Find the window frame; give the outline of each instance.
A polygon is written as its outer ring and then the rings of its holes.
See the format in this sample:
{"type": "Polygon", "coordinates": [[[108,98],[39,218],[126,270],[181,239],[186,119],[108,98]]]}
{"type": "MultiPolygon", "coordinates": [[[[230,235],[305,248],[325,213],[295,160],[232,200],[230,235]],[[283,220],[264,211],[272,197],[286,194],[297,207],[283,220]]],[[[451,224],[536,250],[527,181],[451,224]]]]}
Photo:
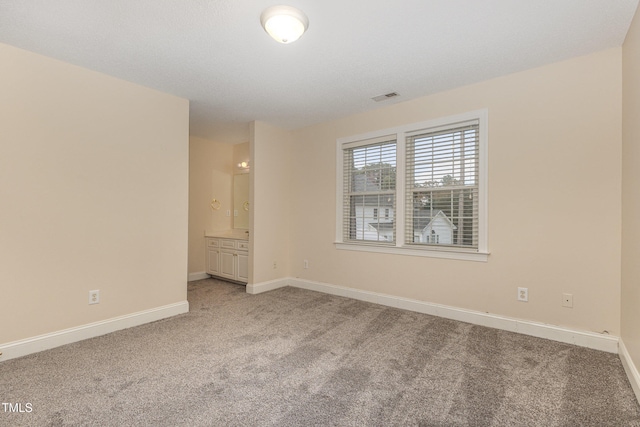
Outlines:
{"type": "Polygon", "coordinates": [[[338,138],[336,144],[336,228],[335,245],[338,250],[345,250],[384,253],[473,261],[487,262],[489,253],[488,246],[488,188],[488,109],[482,109],[459,114],[351,136],[338,138]],[[405,245],[405,233],[403,232],[406,219],[405,211],[406,165],[406,135],[443,127],[454,127],[459,124],[476,120],[479,125],[478,136],[479,140],[478,175],[478,249],[451,247],[405,245]],[[344,152],[348,147],[363,141],[376,139],[395,135],[396,143],[396,185],[395,194],[396,206],[394,214],[397,229],[395,245],[381,244],[375,241],[345,241],[343,235],[344,195],[343,191],[344,179],[344,152]]]}
{"type": "MultiPolygon", "coordinates": [[[[345,163],[348,159],[356,160],[354,156],[357,151],[363,150],[368,153],[369,149],[375,158],[376,152],[380,148],[380,154],[385,157],[391,147],[394,154],[394,162],[397,158],[397,142],[394,135],[389,135],[369,140],[363,140],[343,145],[343,176],[348,168],[348,177],[355,171],[345,163]]],[[[368,243],[379,244],[387,246],[395,244],[395,237],[396,233],[395,228],[392,231],[393,239],[381,239],[381,234],[377,232],[377,239],[365,239],[366,229],[364,221],[362,231],[357,227],[358,215],[352,216],[349,213],[349,224],[343,223],[342,235],[345,242],[354,243],[368,243]],[[356,238],[347,237],[347,232],[356,234],[356,238]],[[351,226],[354,219],[356,224],[356,228],[352,230],[351,226]],[[359,231],[362,232],[362,239],[357,237],[359,231]]],[[[378,204],[377,219],[379,223],[384,205],[379,204],[380,198],[385,195],[394,197],[393,204],[396,205],[396,188],[379,188],[373,191],[363,190],[347,189],[352,182],[343,181],[343,199],[346,201],[349,195],[364,200],[370,198],[378,198],[378,204]]],[[[351,199],[349,199],[349,205],[343,203],[343,219],[348,211],[351,213],[352,207],[356,207],[357,211],[357,205],[351,205],[351,199]]],[[[362,154],[368,155],[362,152],[356,157],[362,161],[362,154]]],[[[366,208],[361,212],[366,215],[366,208]]],[[[384,170],[380,168],[380,173],[384,170]]],[[[367,217],[363,215],[363,220],[367,217]]]]}

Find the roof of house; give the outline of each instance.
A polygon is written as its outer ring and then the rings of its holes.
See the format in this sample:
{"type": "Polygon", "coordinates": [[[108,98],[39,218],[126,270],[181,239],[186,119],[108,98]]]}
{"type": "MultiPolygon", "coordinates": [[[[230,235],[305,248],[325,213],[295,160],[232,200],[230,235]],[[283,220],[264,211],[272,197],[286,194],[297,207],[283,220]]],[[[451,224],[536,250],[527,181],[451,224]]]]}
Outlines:
{"type": "Polygon", "coordinates": [[[442,210],[437,210],[433,216],[427,217],[414,217],[414,230],[418,230],[422,231],[426,228],[432,225],[433,222],[438,218],[443,218],[454,231],[457,227],[450,220],[447,216],[442,210]]]}
{"type": "MultiPolygon", "coordinates": [[[[414,217],[414,228],[413,226],[414,232],[418,231],[422,232],[426,228],[430,226],[437,218],[441,218],[445,220],[451,228],[452,230],[456,230],[457,228],[449,219],[445,213],[441,210],[438,210],[433,216],[425,217],[414,217]]],[[[384,222],[378,221],[374,222],[370,222],[369,224],[380,232],[393,230],[394,226],[394,221],[386,221],[384,222]]]]}

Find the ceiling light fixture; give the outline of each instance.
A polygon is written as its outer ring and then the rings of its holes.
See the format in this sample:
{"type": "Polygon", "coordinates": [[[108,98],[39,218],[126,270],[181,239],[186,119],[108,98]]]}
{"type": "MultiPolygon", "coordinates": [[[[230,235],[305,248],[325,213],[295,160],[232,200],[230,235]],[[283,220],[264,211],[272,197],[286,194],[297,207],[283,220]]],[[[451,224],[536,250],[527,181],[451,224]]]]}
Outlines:
{"type": "Polygon", "coordinates": [[[308,18],[303,12],[290,6],[282,5],[278,5],[267,8],[261,15],[261,23],[266,32],[277,41],[284,44],[291,43],[299,39],[308,27],[308,18]]]}

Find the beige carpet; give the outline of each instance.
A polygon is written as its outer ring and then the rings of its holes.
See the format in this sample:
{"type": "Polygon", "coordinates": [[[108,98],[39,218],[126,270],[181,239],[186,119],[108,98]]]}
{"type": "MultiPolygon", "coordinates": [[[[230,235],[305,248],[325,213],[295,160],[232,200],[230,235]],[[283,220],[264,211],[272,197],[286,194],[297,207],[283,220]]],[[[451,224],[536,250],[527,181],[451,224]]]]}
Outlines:
{"type": "Polygon", "coordinates": [[[454,426],[640,426],[640,409],[616,355],[295,288],[285,288],[254,296],[246,294],[244,287],[213,280],[203,280],[189,285],[190,313],[21,358],[0,363],[0,401],[32,405],[31,413],[6,413],[0,405],[0,426],[454,426]]]}

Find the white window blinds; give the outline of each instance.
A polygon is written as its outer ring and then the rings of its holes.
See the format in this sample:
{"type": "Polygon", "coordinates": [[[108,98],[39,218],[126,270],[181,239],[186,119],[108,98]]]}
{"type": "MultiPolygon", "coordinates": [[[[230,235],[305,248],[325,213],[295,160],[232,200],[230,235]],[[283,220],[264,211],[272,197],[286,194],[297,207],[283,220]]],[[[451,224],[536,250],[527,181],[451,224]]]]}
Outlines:
{"type": "Polygon", "coordinates": [[[379,138],[345,146],[343,153],[343,241],[347,242],[352,241],[386,243],[392,244],[396,241],[395,219],[393,214],[395,210],[396,172],[396,136],[379,138]]]}
{"type": "Polygon", "coordinates": [[[414,245],[478,249],[479,149],[479,121],[473,121],[443,128],[407,133],[406,140],[405,222],[404,236],[406,245],[414,245]]]}

